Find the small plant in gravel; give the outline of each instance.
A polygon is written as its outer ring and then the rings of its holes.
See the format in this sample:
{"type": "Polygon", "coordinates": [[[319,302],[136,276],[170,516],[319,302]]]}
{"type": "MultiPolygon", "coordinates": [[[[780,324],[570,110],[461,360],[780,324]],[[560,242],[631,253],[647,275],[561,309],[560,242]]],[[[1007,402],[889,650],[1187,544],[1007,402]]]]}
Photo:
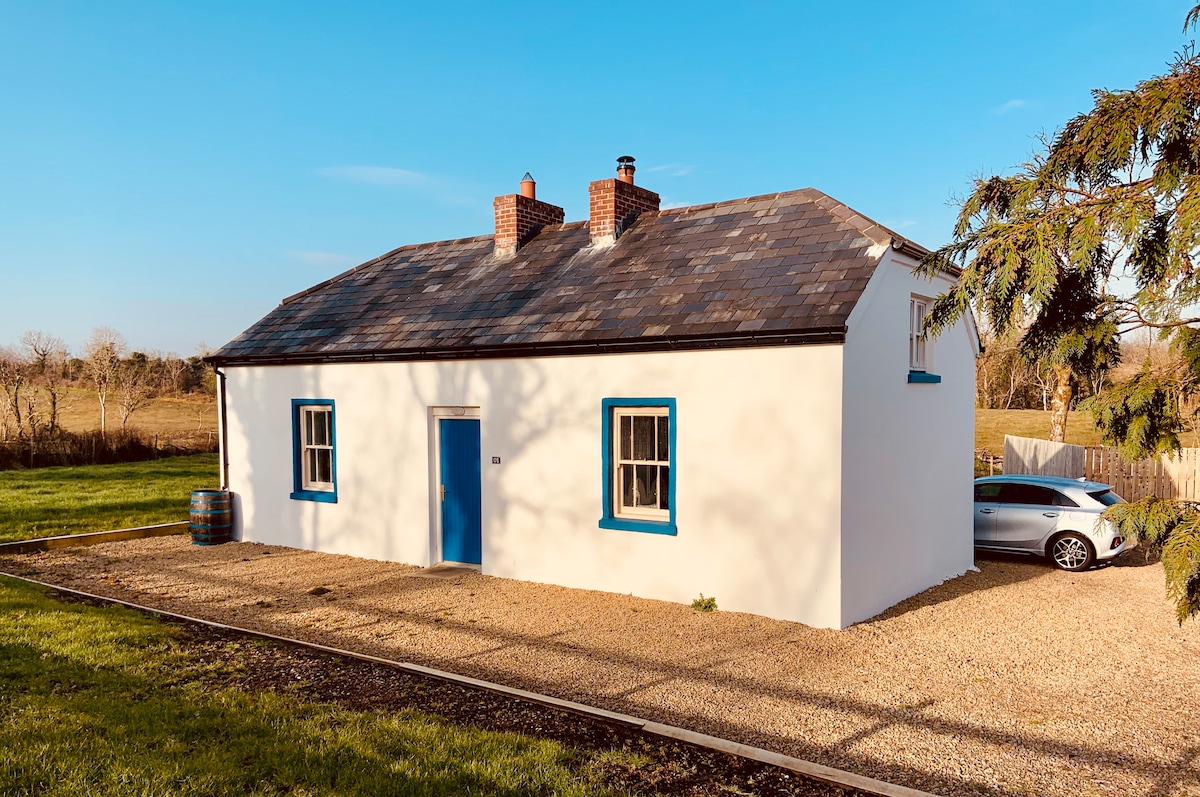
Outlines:
{"type": "Polygon", "coordinates": [[[708,613],[717,610],[717,601],[713,596],[706,597],[700,592],[700,597],[692,601],[691,608],[698,611],[708,613]]]}

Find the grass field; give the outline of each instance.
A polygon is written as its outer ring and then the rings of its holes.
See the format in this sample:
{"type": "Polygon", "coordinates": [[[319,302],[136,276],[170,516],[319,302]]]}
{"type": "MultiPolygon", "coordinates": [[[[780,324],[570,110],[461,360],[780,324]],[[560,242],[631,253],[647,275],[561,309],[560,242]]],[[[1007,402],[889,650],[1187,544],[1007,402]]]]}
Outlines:
{"type": "MultiPolygon", "coordinates": [[[[1038,410],[996,410],[976,409],[976,448],[985,448],[996,454],[1003,454],[1003,440],[1005,434],[1049,440],[1050,426],[1050,413],[1038,410]]],[[[1101,443],[1099,432],[1095,429],[1091,414],[1083,412],[1071,412],[1068,418],[1065,442],[1080,445],[1097,445],[1101,443]]]]}
{"type": "Polygon", "coordinates": [[[187,520],[191,490],[217,488],[219,480],[217,454],[202,454],[125,464],[0,471],[0,543],[49,536],[124,528],[187,520]]]}
{"type": "MultiPolygon", "coordinates": [[[[217,412],[215,400],[211,398],[190,397],[186,398],[156,398],[147,406],[136,410],[130,417],[128,426],[154,434],[169,435],[184,432],[215,431],[217,427],[217,412]]],[[[81,389],[67,389],[60,398],[59,413],[59,424],[68,431],[81,432],[99,429],[100,423],[99,403],[93,391],[81,389]]],[[[120,427],[120,415],[115,395],[109,395],[106,424],[110,430],[120,427]]]]}
{"type": "Polygon", "coordinates": [[[580,797],[618,794],[592,786],[588,766],[593,757],[552,742],[449,725],[417,712],[365,712],[308,702],[287,693],[248,693],[214,685],[172,628],[132,611],[58,602],[32,586],[0,577],[0,794],[19,796],[238,795],[549,795],[580,797]]]}

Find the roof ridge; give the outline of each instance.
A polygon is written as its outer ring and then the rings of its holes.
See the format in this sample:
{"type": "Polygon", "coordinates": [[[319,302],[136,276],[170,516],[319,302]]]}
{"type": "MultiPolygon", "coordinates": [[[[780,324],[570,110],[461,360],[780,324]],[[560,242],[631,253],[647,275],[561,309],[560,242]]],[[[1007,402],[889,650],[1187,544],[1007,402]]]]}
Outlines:
{"type": "Polygon", "coordinates": [[[816,189],[803,188],[779,192],[773,192],[745,197],[698,204],[681,206],[662,209],[655,214],[642,214],[662,216],[669,214],[676,214],[682,212],[705,210],[716,207],[774,199],[778,199],[794,195],[801,195],[816,189]]]}
{"type": "Polygon", "coordinates": [[[919,257],[927,254],[928,250],[850,206],[813,187],[806,187],[787,191],[769,193],[734,199],[664,209],[655,214],[643,214],[659,216],[710,209],[725,206],[796,196],[801,196],[825,210],[839,220],[857,229],[878,245],[907,249],[919,257]]]}

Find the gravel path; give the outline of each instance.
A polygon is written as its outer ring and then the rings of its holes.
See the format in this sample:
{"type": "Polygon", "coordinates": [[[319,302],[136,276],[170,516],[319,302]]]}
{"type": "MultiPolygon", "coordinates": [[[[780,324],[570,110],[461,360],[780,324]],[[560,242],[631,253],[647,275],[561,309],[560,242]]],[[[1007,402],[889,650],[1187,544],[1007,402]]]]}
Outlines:
{"type": "Polygon", "coordinates": [[[0,559],[0,570],[232,624],[423,664],[725,737],[892,782],[947,795],[1148,795],[1200,797],[1200,623],[1176,624],[1164,594],[1162,566],[1145,564],[1137,551],[1115,566],[1075,575],[1051,569],[1041,562],[1002,558],[980,559],[980,571],[936,587],[871,621],[839,633],[738,613],[701,614],[683,605],[460,573],[439,577],[405,565],[241,543],[201,548],[180,536],[108,544],[0,559]]]}

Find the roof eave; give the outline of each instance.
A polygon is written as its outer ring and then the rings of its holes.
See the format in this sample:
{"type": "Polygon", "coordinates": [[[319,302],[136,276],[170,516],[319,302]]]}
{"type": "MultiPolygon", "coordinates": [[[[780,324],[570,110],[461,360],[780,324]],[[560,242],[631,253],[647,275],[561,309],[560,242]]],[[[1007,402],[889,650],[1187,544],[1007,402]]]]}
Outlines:
{"type": "Polygon", "coordinates": [[[844,343],[847,327],[843,325],[801,330],[762,331],[714,335],[679,337],[653,337],[583,341],[551,341],[536,343],[449,347],[434,347],[364,351],[302,352],[282,354],[238,355],[221,356],[220,352],[203,359],[214,366],[291,365],[363,362],[388,362],[507,358],[719,349],[844,343]]]}
{"type": "MultiPolygon", "coordinates": [[[[897,235],[892,238],[891,244],[894,251],[913,258],[919,262],[930,255],[932,251],[921,245],[897,235]]],[[[941,267],[939,271],[957,280],[963,272],[959,267],[945,265],[941,267]]]]}

